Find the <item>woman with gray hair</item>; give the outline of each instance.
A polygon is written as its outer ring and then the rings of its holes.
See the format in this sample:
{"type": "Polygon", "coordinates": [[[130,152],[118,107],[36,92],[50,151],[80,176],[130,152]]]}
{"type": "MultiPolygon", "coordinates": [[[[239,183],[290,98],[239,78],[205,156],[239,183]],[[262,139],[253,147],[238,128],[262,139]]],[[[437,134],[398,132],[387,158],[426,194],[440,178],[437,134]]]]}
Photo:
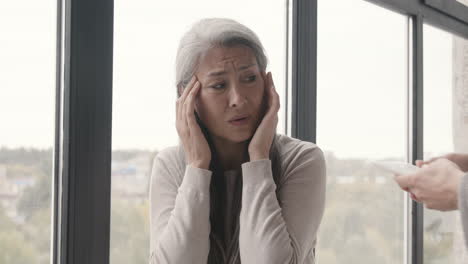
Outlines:
{"type": "Polygon", "coordinates": [[[314,263],[317,233],[324,209],[326,176],[323,153],[315,144],[276,134],[280,96],[276,93],[271,73],[266,73],[267,61],[263,47],[255,33],[240,23],[227,19],[205,19],[196,23],[180,41],[176,62],[176,82],[178,98],[176,105],[176,126],[180,139],[180,145],[161,151],[155,158],[152,170],[150,191],[151,219],[150,263],[157,264],[245,263],[249,264],[298,263],[314,263]]]}

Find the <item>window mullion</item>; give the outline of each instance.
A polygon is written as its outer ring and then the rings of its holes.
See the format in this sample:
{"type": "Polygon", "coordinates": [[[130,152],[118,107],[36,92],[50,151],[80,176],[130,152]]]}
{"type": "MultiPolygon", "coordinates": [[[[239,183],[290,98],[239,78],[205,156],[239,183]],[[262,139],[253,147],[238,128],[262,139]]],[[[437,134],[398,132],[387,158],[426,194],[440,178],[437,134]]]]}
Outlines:
{"type": "MultiPolygon", "coordinates": [[[[416,160],[423,160],[423,17],[419,15],[413,17],[412,30],[412,54],[411,69],[412,81],[410,89],[412,89],[411,116],[411,134],[410,138],[411,146],[410,158],[412,163],[414,164],[416,160]]],[[[423,209],[422,205],[414,201],[411,201],[411,232],[411,250],[412,264],[423,264],[423,233],[424,229],[423,224],[423,209]]]]}
{"type": "Polygon", "coordinates": [[[63,45],[61,78],[63,82],[61,121],[59,136],[61,147],[59,166],[60,177],[56,177],[55,199],[57,220],[54,224],[55,240],[54,264],[109,264],[111,164],[112,78],[113,48],[113,0],[66,0],[62,2],[64,15],[59,22],[66,29],[62,31],[64,40],[63,45]]]}

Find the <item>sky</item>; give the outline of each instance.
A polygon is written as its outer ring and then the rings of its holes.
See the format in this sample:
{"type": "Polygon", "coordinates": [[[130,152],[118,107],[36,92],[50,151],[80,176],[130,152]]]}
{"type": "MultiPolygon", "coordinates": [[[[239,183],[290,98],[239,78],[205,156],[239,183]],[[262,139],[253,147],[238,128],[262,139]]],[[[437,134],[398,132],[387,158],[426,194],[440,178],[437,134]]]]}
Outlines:
{"type": "Polygon", "coordinates": [[[27,0],[25,1],[0,1],[0,119],[0,146],[17,147],[21,146],[45,148],[53,145],[55,96],[55,55],[56,49],[55,45],[56,35],[56,1],[35,1],[27,0]]]}
{"type": "MultiPolygon", "coordinates": [[[[344,0],[330,1],[320,0],[318,4],[318,145],[340,157],[382,158],[404,156],[406,140],[406,99],[407,85],[406,64],[407,18],[362,0],[344,0]]],[[[283,0],[240,1],[221,1],[209,0],[193,1],[115,0],[114,40],[113,149],[134,149],[159,150],[178,142],[174,119],[175,97],[174,77],[176,48],[181,37],[196,20],[208,17],[226,17],[236,19],[257,33],[265,47],[270,62],[269,66],[282,100],[278,131],[283,133],[285,128],[286,22],[287,2],[283,0]]],[[[55,65],[56,1],[39,1],[25,0],[0,2],[0,85],[0,146],[46,148],[53,145],[55,98],[55,65]]],[[[451,150],[451,65],[452,35],[426,25],[425,30],[425,76],[427,106],[438,104],[437,112],[432,106],[426,109],[429,118],[425,123],[427,149],[434,152],[446,152],[451,150]]]]}

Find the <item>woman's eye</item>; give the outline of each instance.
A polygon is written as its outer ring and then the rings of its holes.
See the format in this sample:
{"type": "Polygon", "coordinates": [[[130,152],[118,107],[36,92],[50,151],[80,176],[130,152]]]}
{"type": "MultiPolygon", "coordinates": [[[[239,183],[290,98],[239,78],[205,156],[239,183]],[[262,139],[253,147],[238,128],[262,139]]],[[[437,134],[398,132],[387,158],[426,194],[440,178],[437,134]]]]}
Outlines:
{"type": "Polygon", "coordinates": [[[256,75],[252,75],[248,77],[247,76],[247,81],[251,82],[255,81],[257,76],[256,75]]]}
{"type": "Polygon", "coordinates": [[[225,88],[225,83],[220,83],[210,86],[211,88],[216,89],[221,89],[225,88]]]}

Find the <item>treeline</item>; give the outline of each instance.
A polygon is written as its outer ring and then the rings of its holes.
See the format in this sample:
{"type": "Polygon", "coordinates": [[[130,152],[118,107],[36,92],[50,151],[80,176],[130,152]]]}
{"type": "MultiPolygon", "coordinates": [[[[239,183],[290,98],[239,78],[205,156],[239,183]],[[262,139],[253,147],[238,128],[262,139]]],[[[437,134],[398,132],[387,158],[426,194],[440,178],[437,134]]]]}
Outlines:
{"type": "Polygon", "coordinates": [[[24,164],[33,164],[46,162],[51,163],[52,161],[52,154],[53,156],[52,148],[45,149],[25,148],[18,148],[10,149],[12,148],[0,147],[0,164],[16,164],[20,162],[24,164]]]}

